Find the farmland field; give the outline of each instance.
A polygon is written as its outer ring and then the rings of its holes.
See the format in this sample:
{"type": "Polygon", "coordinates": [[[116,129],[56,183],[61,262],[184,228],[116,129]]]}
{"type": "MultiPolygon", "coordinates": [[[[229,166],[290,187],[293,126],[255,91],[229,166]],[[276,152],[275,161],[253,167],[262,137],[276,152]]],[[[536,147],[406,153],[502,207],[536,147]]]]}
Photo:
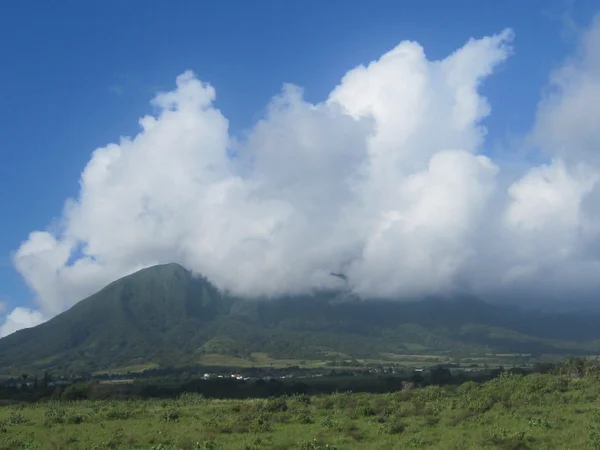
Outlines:
{"type": "MultiPolygon", "coordinates": [[[[198,361],[205,366],[213,366],[239,368],[260,367],[269,367],[282,368],[296,366],[303,368],[316,369],[325,367],[332,368],[346,368],[351,367],[356,368],[380,365],[417,368],[418,367],[429,367],[445,363],[451,363],[458,359],[444,355],[436,354],[406,354],[384,353],[378,358],[353,358],[341,353],[332,353],[328,355],[329,359],[321,360],[299,359],[288,359],[274,358],[264,352],[252,352],[248,358],[235,357],[229,355],[206,353],[198,361]]],[[[482,366],[486,364],[493,366],[503,365],[505,367],[512,367],[516,361],[522,367],[530,355],[508,354],[470,356],[462,360],[466,363],[475,363],[482,366]]],[[[114,373],[126,373],[131,370],[131,366],[110,372],[114,373]]],[[[150,365],[145,368],[157,367],[150,365]]],[[[95,372],[99,374],[104,372],[95,372]]]]}
{"type": "Polygon", "coordinates": [[[197,394],[186,393],[175,399],[166,399],[53,401],[34,404],[13,404],[0,407],[0,449],[231,449],[394,449],[417,448],[458,449],[498,448],[507,449],[600,449],[600,380],[595,376],[569,378],[546,374],[504,375],[483,384],[471,382],[455,386],[417,388],[386,394],[339,393],[312,397],[304,395],[253,400],[226,400],[206,399],[197,394]]]}

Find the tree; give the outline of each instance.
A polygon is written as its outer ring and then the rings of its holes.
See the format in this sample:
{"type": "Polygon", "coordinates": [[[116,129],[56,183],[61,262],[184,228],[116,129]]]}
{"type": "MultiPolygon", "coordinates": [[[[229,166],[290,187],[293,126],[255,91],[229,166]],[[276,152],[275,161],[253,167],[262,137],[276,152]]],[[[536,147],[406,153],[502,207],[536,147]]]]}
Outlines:
{"type": "Polygon", "coordinates": [[[586,376],[592,376],[598,372],[598,368],[595,363],[587,359],[579,357],[571,357],[558,364],[555,369],[555,373],[559,375],[568,376],[574,378],[580,378],[586,376]]]}
{"type": "Polygon", "coordinates": [[[87,399],[91,390],[92,384],[87,382],[81,382],[70,385],[66,388],[62,394],[62,399],[70,401],[87,399]]]}
{"type": "Polygon", "coordinates": [[[42,385],[44,388],[48,388],[50,384],[51,380],[51,378],[48,372],[46,371],[45,371],[43,376],[42,385]]]}
{"type": "Polygon", "coordinates": [[[449,384],[452,378],[452,374],[450,370],[445,367],[439,366],[430,371],[429,380],[430,384],[437,385],[449,384]]]}

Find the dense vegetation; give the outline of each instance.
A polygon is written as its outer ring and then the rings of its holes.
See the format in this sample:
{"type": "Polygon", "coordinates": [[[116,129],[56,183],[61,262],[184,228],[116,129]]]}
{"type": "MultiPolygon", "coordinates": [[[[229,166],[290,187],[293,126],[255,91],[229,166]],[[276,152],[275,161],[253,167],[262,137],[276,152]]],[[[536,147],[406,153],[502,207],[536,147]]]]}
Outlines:
{"type": "Polygon", "coordinates": [[[382,394],[373,394],[345,392],[313,396],[301,394],[260,399],[230,400],[208,399],[199,394],[185,393],[173,399],[52,401],[34,404],[16,404],[0,407],[0,448],[13,449],[53,448],[94,449],[126,448],[163,449],[392,449],[419,448],[457,449],[480,448],[523,449],[600,449],[600,379],[594,366],[570,362],[557,368],[554,374],[538,373],[525,376],[504,372],[492,380],[481,384],[474,382],[417,388],[406,385],[403,390],[382,394]]]}
{"type": "Polygon", "coordinates": [[[220,292],[204,278],[194,277],[181,266],[170,264],[146,269],[117,281],[46,323],[34,328],[23,330],[0,340],[0,375],[41,374],[46,370],[74,374],[117,369],[192,365],[275,366],[296,365],[313,366],[335,361],[344,363],[361,360],[392,363],[404,360],[407,355],[426,355],[434,359],[442,355],[451,359],[496,354],[526,354],[538,359],[544,355],[600,354],[600,328],[596,326],[599,317],[592,315],[553,315],[523,311],[512,307],[492,305],[473,298],[435,299],[416,301],[361,301],[344,292],[322,292],[311,295],[265,301],[233,298],[220,292]]]}

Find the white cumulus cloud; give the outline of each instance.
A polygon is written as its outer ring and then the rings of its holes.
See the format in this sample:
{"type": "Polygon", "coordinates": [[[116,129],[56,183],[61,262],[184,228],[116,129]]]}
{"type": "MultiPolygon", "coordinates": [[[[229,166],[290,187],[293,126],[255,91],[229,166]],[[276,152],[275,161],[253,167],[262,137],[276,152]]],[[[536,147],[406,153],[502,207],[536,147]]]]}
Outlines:
{"type": "Polygon", "coordinates": [[[4,322],[0,327],[0,336],[5,336],[21,329],[35,326],[43,323],[45,319],[42,314],[38,311],[27,308],[20,307],[16,307],[11,313],[7,315],[4,322]]]}
{"type": "Polygon", "coordinates": [[[453,291],[459,284],[484,297],[518,292],[528,295],[587,292],[598,286],[596,271],[600,262],[600,246],[590,245],[597,238],[599,203],[598,179],[600,166],[595,150],[600,142],[600,129],[591,118],[599,116],[600,22],[596,22],[583,41],[581,52],[552,75],[549,90],[541,101],[530,142],[548,155],[548,163],[509,177],[500,176],[504,167],[486,156],[484,119],[493,111],[479,87],[512,54],[512,31],[470,41],[442,60],[428,61],[423,48],[415,42],[404,42],[370,64],[351,69],[321,104],[305,102],[301,88],[288,84],[271,100],[266,114],[241,141],[231,137],[226,117],[214,106],[216,91],[189,71],[177,77],[175,90],[157,94],[152,101],[157,113],[141,118],[139,134],[95,150],[81,175],[79,196],[66,202],[59,232],[33,231],[14,254],[14,265],[34,292],[38,310],[15,309],[0,330],[1,336],[50,318],[114,279],[155,263],[177,262],[207,277],[220,288],[245,296],[273,296],[305,292],[342,283],[330,272],[344,272],[353,291],[365,297],[403,298],[453,291]]]}

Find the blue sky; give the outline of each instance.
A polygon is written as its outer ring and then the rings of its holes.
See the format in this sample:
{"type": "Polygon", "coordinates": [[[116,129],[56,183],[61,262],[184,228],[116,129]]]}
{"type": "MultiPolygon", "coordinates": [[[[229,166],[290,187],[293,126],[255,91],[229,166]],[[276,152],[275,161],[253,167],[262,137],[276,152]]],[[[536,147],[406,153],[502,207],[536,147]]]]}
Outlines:
{"type": "Polygon", "coordinates": [[[191,69],[201,80],[210,82],[217,90],[216,105],[230,121],[231,133],[240,134],[262,116],[269,99],[279,92],[284,81],[304,87],[306,101],[322,102],[349,69],[377,58],[403,40],[414,40],[423,46],[429,60],[442,58],[463,45],[469,38],[490,35],[509,27],[515,31],[514,55],[487,80],[481,92],[488,97],[494,111],[486,122],[490,134],[485,147],[487,152],[521,137],[532,126],[539,97],[551,71],[573,52],[577,42],[577,27],[587,27],[598,3],[591,1],[404,1],[313,0],[300,2],[265,0],[256,1],[146,2],[132,0],[93,2],[63,1],[4,1],[0,6],[0,55],[3,63],[0,73],[0,203],[2,210],[0,241],[0,298],[11,307],[30,303],[33,296],[12,266],[11,256],[32,230],[45,230],[61,213],[66,198],[78,196],[79,177],[93,150],[139,130],[137,119],[152,110],[148,102],[158,90],[172,90],[176,75],[191,69]]]}

